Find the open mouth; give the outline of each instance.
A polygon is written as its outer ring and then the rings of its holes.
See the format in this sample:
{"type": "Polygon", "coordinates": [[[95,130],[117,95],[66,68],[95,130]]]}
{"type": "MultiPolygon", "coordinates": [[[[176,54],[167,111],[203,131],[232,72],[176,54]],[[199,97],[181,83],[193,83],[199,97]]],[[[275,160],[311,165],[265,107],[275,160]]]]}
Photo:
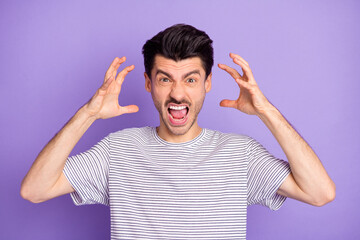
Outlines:
{"type": "Polygon", "coordinates": [[[170,122],[174,125],[182,125],[186,123],[188,117],[189,107],[185,105],[180,105],[170,104],[168,108],[169,118],[170,122]]]}

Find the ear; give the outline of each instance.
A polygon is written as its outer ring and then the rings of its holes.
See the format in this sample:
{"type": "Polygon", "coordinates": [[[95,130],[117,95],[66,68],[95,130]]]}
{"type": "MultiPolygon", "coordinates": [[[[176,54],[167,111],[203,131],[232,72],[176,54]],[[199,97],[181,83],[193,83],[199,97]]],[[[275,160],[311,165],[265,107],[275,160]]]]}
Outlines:
{"type": "Polygon", "coordinates": [[[151,92],[151,81],[149,77],[145,71],[144,75],[145,79],[145,87],[146,91],[151,92]]]}
{"type": "Polygon", "coordinates": [[[212,73],[210,73],[205,81],[205,88],[207,94],[211,89],[211,83],[212,73]]]}

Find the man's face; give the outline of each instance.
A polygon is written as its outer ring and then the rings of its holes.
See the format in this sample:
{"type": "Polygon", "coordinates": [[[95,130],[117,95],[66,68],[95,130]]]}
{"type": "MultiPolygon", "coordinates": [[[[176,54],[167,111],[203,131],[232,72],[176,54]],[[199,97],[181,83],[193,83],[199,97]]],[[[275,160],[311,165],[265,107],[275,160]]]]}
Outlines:
{"type": "Polygon", "coordinates": [[[153,68],[151,72],[151,80],[145,72],[146,81],[145,86],[147,91],[151,92],[154,104],[158,111],[160,116],[160,127],[166,127],[169,133],[175,135],[184,135],[193,127],[197,127],[197,117],[202,107],[206,93],[210,91],[211,87],[211,73],[206,80],[205,77],[205,71],[202,65],[202,60],[198,57],[189,58],[176,62],[156,54],[153,68]]]}

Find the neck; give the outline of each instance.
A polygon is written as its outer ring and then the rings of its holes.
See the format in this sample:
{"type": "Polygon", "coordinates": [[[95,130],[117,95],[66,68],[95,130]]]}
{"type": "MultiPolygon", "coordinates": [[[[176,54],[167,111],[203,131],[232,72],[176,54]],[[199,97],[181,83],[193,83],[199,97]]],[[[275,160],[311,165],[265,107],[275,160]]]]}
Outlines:
{"type": "Polygon", "coordinates": [[[201,133],[202,129],[197,123],[196,121],[185,134],[175,134],[171,131],[163,124],[160,123],[160,126],[156,128],[159,137],[168,142],[177,143],[185,142],[193,140],[195,138],[201,133]]]}

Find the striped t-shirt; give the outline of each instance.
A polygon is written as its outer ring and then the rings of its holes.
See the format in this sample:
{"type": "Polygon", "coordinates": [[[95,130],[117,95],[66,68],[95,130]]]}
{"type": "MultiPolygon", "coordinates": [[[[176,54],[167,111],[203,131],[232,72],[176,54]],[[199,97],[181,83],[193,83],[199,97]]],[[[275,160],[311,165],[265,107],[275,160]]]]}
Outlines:
{"type": "Polygon", "coordinates": [[[285,200],[283,196],[276,194],[277,190],[290,172],[288,163],[273,156],[255,140],[247,136],[223,133],[205,128],[194,140],[182,143],[170,143],[160,138],[153,127],[126,129],[110,134],[86,152],[71,157],[67,160],[64,170],[65,175],[75,190],[71,196],[76,205],[99,203],[110,206],[111,218],[111,239],[120,239],[246,239],[246,226],[247,206],[253,204],[261,204],[273,210],[279,209],[285,200]]]}

